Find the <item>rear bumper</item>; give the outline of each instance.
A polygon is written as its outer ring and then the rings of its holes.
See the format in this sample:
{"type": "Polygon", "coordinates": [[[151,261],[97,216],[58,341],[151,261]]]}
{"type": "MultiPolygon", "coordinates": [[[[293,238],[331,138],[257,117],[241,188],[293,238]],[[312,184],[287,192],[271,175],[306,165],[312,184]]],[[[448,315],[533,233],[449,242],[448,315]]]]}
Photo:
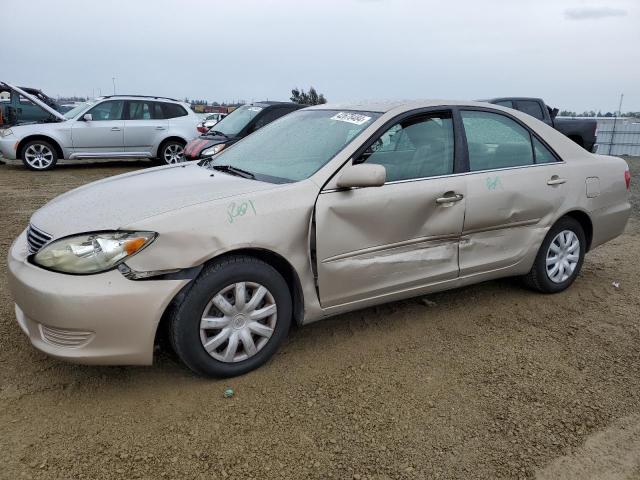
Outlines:
{"type": "Polygon", "coordinates": [[[8,258],[8,273],[9,287],[15,301],[16,320],[35,348],[56,358],[85,364],[126,365],[147,365],[152,363],[155,334],[159,321],[167,306],[188,280],[131,281],[127,279],[116,269],[102,274],[77,276],[61,274],[44,270],[28,263],[24,232],[16,241],[10,250],[8,258]]]}

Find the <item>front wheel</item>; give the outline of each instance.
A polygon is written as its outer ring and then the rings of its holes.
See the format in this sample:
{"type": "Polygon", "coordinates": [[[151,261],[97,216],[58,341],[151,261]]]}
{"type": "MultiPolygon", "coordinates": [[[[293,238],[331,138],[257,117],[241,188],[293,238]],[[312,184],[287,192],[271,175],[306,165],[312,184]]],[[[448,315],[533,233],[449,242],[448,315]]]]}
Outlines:
{"type": "Polygon", "coordinates": [[[291,295],[284,279],[273,267],[255,258],[246,256],[233,256],[213,263],[205,268],[197,279],[185,299],[172,316],[170,327],[170,337],[175,351],[182,361],[193,371],[204,376],[229,377],[244,374],[264,364],[276,351],[286,336],[291,325],[292,309],[291,295]]]}
{"type": "Polygon", "coordinates": [[[169,140],[161,145],[159,152],[158,159],[161,164],[165,164],[169,165],[172,164],[180,163],[185,161],[184,152],[184,143],[180,141],[176,140],[169,140]]]}
{"type": "Polygon", "coordinates": [[[582,266],[586,249],[586,239],[583,228],[578,221],[570,217],[563,217],[554,224],[547,234],[541,246],[532,269],[524,278],[525,283],[530,287],[544,293],[556,293],[564,290],[570,286],[577,276],[582,266]]]}
{"type": "Polygon", "coordinates": [[[22,148],[21,159],[23,163],[28,169],[36,171],[45,171],[54,168],[58,160],[55,148],[48,142],[41,140],[35,140],[29,142],[22,148]]]}

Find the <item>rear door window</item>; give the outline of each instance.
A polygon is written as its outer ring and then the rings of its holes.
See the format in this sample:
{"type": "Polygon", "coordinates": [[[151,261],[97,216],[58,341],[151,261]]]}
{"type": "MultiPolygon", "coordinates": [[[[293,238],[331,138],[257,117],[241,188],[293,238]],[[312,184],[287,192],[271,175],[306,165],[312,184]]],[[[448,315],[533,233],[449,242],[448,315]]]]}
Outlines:
{"type": "Polygon", "coordinates": [[[152,101],[128,101],[128,120],[149,120],[162,118],[162,113],[160,109],[156,108],[157,103],[152,101]]]}
{"type": "Polygon", "coordinates": [[[469,167],[471,171],[477,171],[529,165],[534,164],[533,150],[529,131],[513,120],[504,115],[483,111],[461,111],[468,146],[469,160],[469,167]]]}
{"type": "Polygon", "coordinates": [[[534,101],[517,101],[517,109],[534,117],[540,120],[544,119],[543,111],[539,103],[534,101]]]}

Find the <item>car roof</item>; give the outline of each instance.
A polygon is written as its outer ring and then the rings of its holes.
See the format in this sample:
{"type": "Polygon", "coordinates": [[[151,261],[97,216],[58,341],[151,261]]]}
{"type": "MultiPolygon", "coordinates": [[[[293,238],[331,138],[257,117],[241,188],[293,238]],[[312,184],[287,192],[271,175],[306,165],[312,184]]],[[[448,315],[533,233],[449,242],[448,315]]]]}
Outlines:
{"type": "Polygon", "coordinates": [[[181,101],[173,98],[167,97],[158,96],[138,95],[134,95],[118,94],[116,95],[110,95],[102,96],[95,98],[95,100],[114,99],[151,99],[163,101],[169,101],[179,103],[185,103],[181,101]]]}
{"type": "Polygon", "coordinates": [[[495,98],[479,100],[477,101],[491,103],[499,101],[537,101],[542,102],[544,103],[542,99],[537,97],[497,97],[495,98]]]}
{"type": "Polygon", "coordinates": [[[341,103],[329,103],[308,107],[310,109],[344,110],[363,111],[385,113],[397,109],[408,110],[412,109],[442,106],[485,106],[496,107],[493,105],[488,105],[485,103],[474,101],[445,100],[433,99],[427,99],[425,100],[400,100],[378,101],[368,101],[341,103]]]}
{"type": "Polygon", "coordinates": [[[299,108],[303,108],[306,106],[292,102],[274,101],[270,101],[261,101],[253,102],[247,105],[255,106],[259,106],[265,108],[273,106],[289,106],[299,108]]]}

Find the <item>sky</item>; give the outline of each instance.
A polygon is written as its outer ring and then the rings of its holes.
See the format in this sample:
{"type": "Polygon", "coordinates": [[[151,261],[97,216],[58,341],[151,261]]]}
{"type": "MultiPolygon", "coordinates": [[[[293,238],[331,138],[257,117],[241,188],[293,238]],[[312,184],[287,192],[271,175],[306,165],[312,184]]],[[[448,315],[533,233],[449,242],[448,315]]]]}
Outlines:
{"type": "Polygon", "coordinates": [[[623,111],[640,111],[640,0],[223,0],[111,0],[107,2],[71,0],[0,0],[3,42],[0,48],[0,80],[41,89],[50,96],[67,95],[87,96],[113,93],[113,76],[117,93],[155,95],[216,101],[287,100],[293,87],[314,87],[331,101],[406,99],[471,99],[511,96],[542,97],[549,105],[580,112],[587,110],[615,111],[623,92],[623,111]]]}

